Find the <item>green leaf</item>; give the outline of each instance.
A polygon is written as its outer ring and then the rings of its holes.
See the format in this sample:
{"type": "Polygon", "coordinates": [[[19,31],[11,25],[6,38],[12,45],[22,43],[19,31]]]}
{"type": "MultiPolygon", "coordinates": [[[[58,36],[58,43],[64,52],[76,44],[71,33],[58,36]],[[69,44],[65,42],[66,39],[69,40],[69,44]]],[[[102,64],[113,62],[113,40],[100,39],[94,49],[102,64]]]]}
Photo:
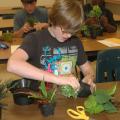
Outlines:
{"type": "Polygon", "coordinates": [[[97,103],[95,97],[92,95],[91,94],[85,102],[84,101],[85,108],[91,108],[95,107],[97,103]]]}
{"type": "Polygon", "coordinates": [[[77,98],[77,94],[79,94],[71,87],[73,86],[67,85],[62,85],[60,88],[61,94],[64,96],[68,97],[72,97],[77,98]]]}
{"type": "Polygon", "coordinates": [[[114,95],[117,88],[117,82],[112,88],[106,91],[108,95],[112,95],[110,96],[114,95]]]}
{"type": "Polygon", "coordinates": [[[45,84],[44,80],[42,81],[41,82],[40,87],[39,87],[44,97],[47,98],[47,93],[45,84]]]}
{"type": "Polygon", "coordinates": [[[104,110],[110,113],[117,112],[117,110],[115,106],[110,102],[106,102],[108,103],[104,104],[104,110]]]}
{"type": "Polygon", "coordinates": [[[95,115],[96,114],[101,112],[104,111],[104,108],[102,104],[97,104],[94,110],[95,115]]]}
{"type": "Polygon", "coordinates": [[[107,95],[109,94],[104,93],[100,93],[95,95],[95,100],[96,98],[97,103],[102,104],[106,103],[107,102],[111,99],[111,96],[107,95]]]}

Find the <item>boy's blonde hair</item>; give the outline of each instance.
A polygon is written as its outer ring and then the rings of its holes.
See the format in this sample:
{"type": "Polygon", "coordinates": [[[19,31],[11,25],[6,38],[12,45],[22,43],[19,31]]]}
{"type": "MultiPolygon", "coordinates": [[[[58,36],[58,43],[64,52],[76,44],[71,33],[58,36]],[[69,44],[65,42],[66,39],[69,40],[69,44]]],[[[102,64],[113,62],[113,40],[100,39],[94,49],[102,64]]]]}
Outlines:
{"type": "Polygon", "coordinates": [[[80,26],[83,20],[84,15],[83,14],[82,2],[79,0],[56,0],[49,14],[49,20],[51,25],[54,26],[58,26],[62,27],[67,31],[73,33],[78,32],[76,31],[80,30],[80,26]]]}

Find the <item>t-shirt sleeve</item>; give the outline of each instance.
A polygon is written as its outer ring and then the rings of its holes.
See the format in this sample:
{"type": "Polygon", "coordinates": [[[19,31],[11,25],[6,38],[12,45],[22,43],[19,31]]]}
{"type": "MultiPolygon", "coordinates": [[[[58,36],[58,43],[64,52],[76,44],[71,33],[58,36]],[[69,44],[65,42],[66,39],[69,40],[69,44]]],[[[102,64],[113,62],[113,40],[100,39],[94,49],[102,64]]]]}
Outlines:
{"type": "Polygon", "coordinates": [[[82,65],[87,61],[87,57],[82,44],[81,40],[78,38],[77,42],[78,48],[78,52],[77,65],[82,65]]]}
{"type": "Polygon", "coordinates": [[[19,47],[22,49],[28,54],[30,60],[33,56],[34,58],[36,45],[36,40],[34,35],[35,34],[31,33],[29,34],[25,37],[21,46],[19,47]]]}

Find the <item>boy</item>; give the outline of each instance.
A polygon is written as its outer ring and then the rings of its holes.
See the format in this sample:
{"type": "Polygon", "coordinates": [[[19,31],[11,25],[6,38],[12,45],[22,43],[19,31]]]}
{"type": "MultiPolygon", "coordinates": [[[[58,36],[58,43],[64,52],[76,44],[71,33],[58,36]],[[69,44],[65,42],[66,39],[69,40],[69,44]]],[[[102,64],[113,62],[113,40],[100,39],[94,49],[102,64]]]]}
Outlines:
{"type": "Polygon", "coordinates": [[[7,70],[14,73],[21,75],[23,77],[38,80],[43,80],[43,77],[45,81],[50,83],[54,83],[58,85],[67,85],[65,84],[71,85],[74,89],[79,90],[80,86],[78,79],[72,75],[67,75],[72,73],[74,69],[76,64],[79,66],[85,77],[83,78],[83,82],[85,82],[91,86],[92,89],[95,86],[93,82],[95,78],[94,73],[87,59],[81,42],[74,34],[80,30],[80,26],[82,22],[82,9],[81,4],[79,0],[56,0],[53,6],[49,16],[50,26],[46,29],[32,33],[26,36],[24,41],[20,48],[16,50],[14,54],[11,57],[8,62],[7,70]]]}
{"type": "Polygon", "coordinates": [[[48,26],[47,21],[48,23],[48,14],[46,9],[41,7],[37,7],[36,4],[37,4],[37,0],[21,0],[22,3],[24,8],[16,13],[15,17],[14,18],[14,36],[17,37],[23,37],[23,36],[31,31],[35,30],[39,30],[48,26]],[[31,19],[30,18],[35,20],[36,22],[32,27],[27,21],[27,19],[31,19]]]}
{"type": "MultiPolygon", "coordinates": [[[[102,12],[102,14],[100,18],[100,24],[102,25],[103,29],[103,31],[111,33],[114,32],[118,31],[117,30],[117,26],[113,18],[113,15],[111,11],[106,8],[104,0],[91,0],[91,4],[86,4],[84,7],[84,11],[86,16],[90,11],[91,11],[93,6],[96,5],[97,5],[101,8],[102,12]]],[[[87,16],[84,17],[86,18],[85,22],[86,20],[86,24],[90,25],[91,24],[96,24],[97,22],[95,18],[87,18],[87,16]]]]}

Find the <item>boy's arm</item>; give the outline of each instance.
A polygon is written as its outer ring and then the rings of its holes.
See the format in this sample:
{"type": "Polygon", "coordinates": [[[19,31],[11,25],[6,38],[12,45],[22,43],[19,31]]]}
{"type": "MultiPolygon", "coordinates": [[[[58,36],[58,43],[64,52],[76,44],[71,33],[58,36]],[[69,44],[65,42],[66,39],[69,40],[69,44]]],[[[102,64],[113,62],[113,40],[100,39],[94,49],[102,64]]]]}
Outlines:
{"type": "Polygon", "coordinates": [[[82,65],[81,64],[80,68],[84,76],[83,80],[82,81],[88,84],[93,88],[95,87],[94,81],[95,79],[95,74],[92,68],[92,67],[88,61],[86,62],[82,65]]]}
{"type": "Polygon", "coordinates": [[[68,84],[72,86],[73,88],[78,90],[80,86],[78,80],[73,76],[56,76],[53,74],[38,68],[28,63],[27,61],[29,58],[28,54],[23,50],[19,48],[19,50],[18,48],[15,52],[10,58],[7,65],[7,70],[10,72],[12,72],[26,78],[38,80],[43,80],[43,77],[45,81],[48,82],[54,83],[58,85],[64,85],[68,84]]]}

